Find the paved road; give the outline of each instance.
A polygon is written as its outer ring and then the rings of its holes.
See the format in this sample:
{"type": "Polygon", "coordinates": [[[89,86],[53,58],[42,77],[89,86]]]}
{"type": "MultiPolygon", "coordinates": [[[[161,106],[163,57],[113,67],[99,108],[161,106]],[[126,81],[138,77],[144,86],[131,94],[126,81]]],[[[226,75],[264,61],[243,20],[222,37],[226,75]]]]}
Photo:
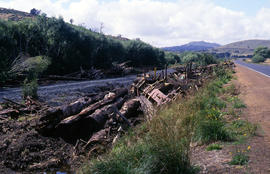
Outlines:
{"type": "MultiPolygon", "coordinates": [[[[132,82],[136,77],[136,75],[131,75],[133,76],[129,76],[118,78],[109,79],[95,80],[79,82],[72,82],[61,84],[52,85],[44,86],[40,86],[38,90],[38,94],[41,99],[47,101],[52,102],[52,101],[56,102],[55,104],[63,102],[63,100],[71,101],[75,98],[77,98],[84,93],[97,92],[100,87],[108,87],[114,85],[130,85],[132,82]]],[[[3,97],[18,101],[21,100],[22,91],[21,88],[0,88],[0,102],[3,101],[3,97]]]]}
{"type": "Polygon", "coordinates": [[[246,67],[253,70],[268,76],[270,77],[270,66],[266,65],[255,64],[251,63],[247,63],[241,60],[242,59],[237,59],[235,62],[235,63],[246,67]]]}
{"type": "MultiPolygon", "coordinates": [[[[117,87],[118,86],[127,86],[131,85],[133,81],[137,76],[135,75],[131,75],[126,77],[96,80],[87,81],[79,82],[73,82],[61,84],[52,85],[44,86],[39,87],[38,92],[40,99],[52,105],[59,105],[62,103],[68,103],[81,96],[88,93],[95,92],[99,92],[100,88],[100,87],[105,88],[111,87],[113,86],[117,87]]],[[[23,98],[21,98],[22,92],[21,88],[0,88],[0,102],[2,102],[4,97],[17,101],[19,101],[23,98]]],[[[168,69],[168,74],[174,72],[176,71],[172,69],[168,69]]],[[[161,71],[156,72],[161,74],[161,71]]],[[[154,72],[149,72],[152,73],[154,72]]]]}
{"type": "Polygon", "coordinates": [[[246,104],[247,108],[243,110],[243,114],[241,114],[243,119],[247,119],[252,122],[259,125],[258,130],[256,134],[252,139],[247,142],[251,147],[251,152],[249,152],[250,161],[249,166],[249,172],[252,173],[265,174],[270,172],[269,168],[270,164],[270,78],[264,75],[258,73],[238,64],[236,68],[236,73],[237,79],[236,83],[240,83],[240,89],[241,93],[240,94],[241,98],[244,102],[246,104]]]}

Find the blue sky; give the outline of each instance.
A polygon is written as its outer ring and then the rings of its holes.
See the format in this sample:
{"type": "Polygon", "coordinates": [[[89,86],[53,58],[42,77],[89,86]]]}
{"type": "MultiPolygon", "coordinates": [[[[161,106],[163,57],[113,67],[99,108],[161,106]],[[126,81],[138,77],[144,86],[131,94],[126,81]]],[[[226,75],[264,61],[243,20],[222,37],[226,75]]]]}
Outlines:
{"type": "Polygon", "coordinates": [[[103,32],[110,35],[121,35],[132,39],[139,38],[149,43],[158,47],[184,44],[191,41],[202,41],[200,40],[225,44],[236,41],[252,39],[270,39],[270,0],[0,0],[0,7],[11,8],[28,12],[33,8],[39,9],[44,12],[49,16],[53,16],[57,17],[61,14],[67,22],[72,18],[75,24],[79,24],[98,31],[102,22],[104,27],[103,32]]]}
{"type": "Polygon", "coordinates": [[[214,0],[214,3],[221,6],[232,10],[241,11],[250,16],[254,16],[261,8],[270,8],[270,0],[214,0]]]}
{"type": "MultiPolygon", "coordinates": [[[[249,16],[253,16],[262,8],[267,7],[265,8],[270,8],[270,0],[210,0],[213,2],[217,5],[233,10],[244,12],[245,14],[249,16]]],[[[174,2],[178,0],[156,0],[154,1],[169,2],[174,2]]],[[[101,1],[107,3],[105,2],[118,1],[116,0],[99,0],[101,1]]],[[[77,2],[80,0],[70,0],[70,2],[77,2]]],[[[54,2],[59,0],[52,0],[54,2]]],[[[6,0],[4,1],[8,1],[10,0],[6,0]]],[[[197,1],[195,0],[194,0],[195,2],[197,1]]],[[[68,4],[67,2],[66,6],[68,4]]]]}

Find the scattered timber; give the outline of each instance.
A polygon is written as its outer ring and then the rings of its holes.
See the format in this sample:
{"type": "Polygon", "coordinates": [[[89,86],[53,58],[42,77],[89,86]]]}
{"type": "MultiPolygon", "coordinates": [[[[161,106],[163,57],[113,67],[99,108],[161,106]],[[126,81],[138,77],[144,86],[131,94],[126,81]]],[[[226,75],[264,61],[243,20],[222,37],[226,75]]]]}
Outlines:
{"type": "MultiPolygon", "coordinates": [[[[197,91],[206,80],[213,77],[215,69],[220,68],[230,68],[234,66],[233,62],[225,62],[221,64],[215,64],[202,67],[197,67],[190,63],[185,66],[176,68],[174,72],[169,74],[166,69],[161,74],[145,74],[137,78],[129,88],[120,88],[108,91],[104,91],[99,93],[89,94],[69,104],[58,107],[50,107],[30,98],[26,98],[25,104],[21,104],[5,98],[8,107],[4,108],[0,108],[0,120],[4,119],[8,117],[17,117],[22,113],[39,113],[40,117],[36,123],[35,128],[38,133],[44,136],[57,137],[61,137],[67,142],[73,144],[77,155],[82,154],[94,155],[103,152],[106,147],[114,144],[128,128],[133,127],[145,120],[151,120],[155,115],[157,108],[176,100],[177,98],[184,97],[191,91],[197,91]]],[[[80,72],[71,74],[63,77],[57,76],[51,78],[65,79],[88,78],[94,74],[99,77],[99,71],[92,69],[87,71],[81,68],[80,72]]],[[[126,64],[115,66],[118,71],[125,69],[126,64]]]]}

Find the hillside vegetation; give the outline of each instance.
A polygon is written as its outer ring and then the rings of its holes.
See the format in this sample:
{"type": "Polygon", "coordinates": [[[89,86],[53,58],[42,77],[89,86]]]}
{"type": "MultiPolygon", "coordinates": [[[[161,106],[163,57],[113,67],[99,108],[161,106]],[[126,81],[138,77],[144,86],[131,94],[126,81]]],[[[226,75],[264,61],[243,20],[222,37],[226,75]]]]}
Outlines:
{"type": "Polygon", "coordinates": [[[0,53],[1,57],[0,64],[0,78],[3,82],[4,78],[8,78],[12,62],[20,55],[27,55],[27,57],[44,56],[49,58],[51,63],[45,73],[48,74],[58,74],[60,75],[75,72],[81,68],[88,69],[92,67],[100,69],[110,69],[113,63],[121,63],[126,61],[130,61],[131,66],[137,67],[148,66],[162,66],[166,64],[165,52],[139,40],[123,40],[92,31],[83,27],[72,25],[67,23],[61,18],[47,18],[45,14],[34,18],[28,18],[18,21],[10,21],[0,20],[0,53]]]}

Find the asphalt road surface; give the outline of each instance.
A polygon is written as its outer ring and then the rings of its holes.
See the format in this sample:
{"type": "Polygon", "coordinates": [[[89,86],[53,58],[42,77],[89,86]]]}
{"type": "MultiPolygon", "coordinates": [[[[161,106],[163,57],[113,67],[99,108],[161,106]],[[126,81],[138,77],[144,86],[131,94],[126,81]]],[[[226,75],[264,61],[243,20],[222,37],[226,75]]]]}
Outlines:
{"type": "Polygon", "coordinates": [[[267,76],[270,77],[270,66],[266,65],[256,64],[251,63],[247,63],[241,60],[242,59],[239,59],[235,60],[235,63],[240,65],[257,72],[267,76]]]}
{"type": "MultiPolygon", "coordinates": [[[[55,104],[64,102],[65,99],[68,103],[68,101],[72,101],[73,98],[77,98],[82,95],[86,93],[97,92],[100,87],[105,87],[121,85],[130,85],[136,77],[136,75],[131,75],[133,76],[127,76],[125,77],[108,79],[96,80],[77,82],[71,82],[67,83],[59,84],[44,86],[40,86],[38,90],[38,95],[42,100],[50,102],[55,102],[55,104]]],[[[20,88],[0,88],[0,102],[3,101],[3,97],[17,101],[21,100],[22,93],[22,89],[20,88]]]]}
{"type": "MultiPolygon", "coordinates": [[[[38,90],[38,96],[39,96],[41,100],[46,101],[48,104],[53,105],[60,105],[63,103],[69,103],[74,100],[84,95],[85,94],[95,92],[99,92],[101,87],[102,88],[108,88],[108,87],[112,88],[120,86],[128,86],[132,84],[133,80],[135,80],[137,76],[135,75],[132,75],[123,77],[119,78],[116,78],[96,80],[77,82],[71,82],[60,84],[51,85],[45,86],[40,86],[38,90]]],[[[0,102],[4,101],[3,100],[3,97],[17,101],[23,100],[22,99],[22,89],[20,88],[0,88],[0,102]]],[[[168,74],[169,74],[176,71],[172,69],[168,69],[168,74]]],[[[161,71],[157,71],[157,73],[161,73],[161,71]]],[[[150,72],[151,75],[154,72],[150,72]]]]}

